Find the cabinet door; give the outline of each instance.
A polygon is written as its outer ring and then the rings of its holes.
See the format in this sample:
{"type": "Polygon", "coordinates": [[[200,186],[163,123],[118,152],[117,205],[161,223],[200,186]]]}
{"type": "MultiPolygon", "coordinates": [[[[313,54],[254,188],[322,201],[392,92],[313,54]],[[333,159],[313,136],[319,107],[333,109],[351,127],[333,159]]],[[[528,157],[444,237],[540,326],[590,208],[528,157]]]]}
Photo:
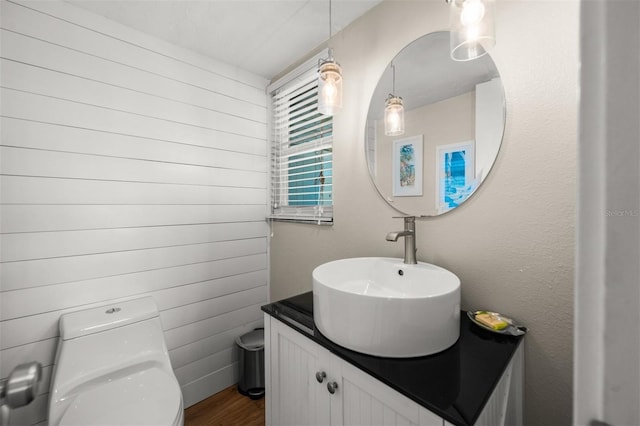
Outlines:
{"type": "Polygon", "coordinates": [[[422,408],[418,404],[348,363],[338,359],[341,366],[340,370],[341,374],[341,415],[339,419],[334,416],[334,400],[331,399],[332,425],[396,425],[443,426],[443,420],[434,414],[422,408]]]}
{"type": "Polygon", "coordinates": [[[329,425],[329,403],[325,379],[321,385],[316,379],[316,372],[325,371],[319,359],[319,346],[310,340],[281,322],[270,318],[265,318],[265,333],[269,328],[270,338],[266,344],[265,350],[269,352],[267,363],[268,372],[267,377],[267,424],[300,426],[307,425],[329,425]]]}
{"type": "Polygon", "coordinates": [[[295,330],[265,314],[266,412],[266,424],[275,426],[294,425],[350,426],[355,425],[414,426],[443,426],[444,422],[440,417],[421,407],[413,401],[357,368],[331,353],[295,330]],[[325,374],[320,384],[316,378],[317,372],[325,374]],[[333,393],[329,392],[329,384],[333,393]]]}

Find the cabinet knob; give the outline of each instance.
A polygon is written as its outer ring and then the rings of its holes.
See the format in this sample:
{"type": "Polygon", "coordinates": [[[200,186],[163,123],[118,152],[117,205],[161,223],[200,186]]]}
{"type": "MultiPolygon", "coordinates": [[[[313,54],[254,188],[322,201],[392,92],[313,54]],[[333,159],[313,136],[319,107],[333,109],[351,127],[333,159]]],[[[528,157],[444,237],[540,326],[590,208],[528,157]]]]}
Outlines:
{"type": "Polygon", "coordinates": [[[323,371],[318,371],[315,376],[318,383],[322,383],[326,377],[326,373],[323,371]]]}
{"type": "Polygon", "coordinates": [[[338,388],[338,384],[334,381],[335,382],[331,382],[327,383],[327,388],[330,394],[334,394],[338,388]]]}

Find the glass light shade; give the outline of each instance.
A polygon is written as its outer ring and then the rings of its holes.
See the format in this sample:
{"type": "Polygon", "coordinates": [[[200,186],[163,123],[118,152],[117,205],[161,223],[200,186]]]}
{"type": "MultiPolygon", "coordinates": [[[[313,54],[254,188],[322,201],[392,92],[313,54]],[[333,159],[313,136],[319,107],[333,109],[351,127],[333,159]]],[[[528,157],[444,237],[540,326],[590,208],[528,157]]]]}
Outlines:
{"type": "Polygon", "coordinates": [[[318,103],[317,108],[319,113],[326,115],[333,115],[341,110],[342,106],[342,77],[341,68],[339,64],[331,59],[327,59],[321,63],[318,70],[318,103]]]}
{"type": "Polygon", "coordinates": [[[390,136],[396,136],[404,134],[404,110],[402,98],[390,94],[385,103],[384,121],[385,135],[390,136]]]}
{"type": "Polygon", "coordinates": [[[468,61],[485,55],[496,44],[495,29],[495,4],[494,0],[450,0],[450,44],[451,58],[456,61],[468,61]]]}

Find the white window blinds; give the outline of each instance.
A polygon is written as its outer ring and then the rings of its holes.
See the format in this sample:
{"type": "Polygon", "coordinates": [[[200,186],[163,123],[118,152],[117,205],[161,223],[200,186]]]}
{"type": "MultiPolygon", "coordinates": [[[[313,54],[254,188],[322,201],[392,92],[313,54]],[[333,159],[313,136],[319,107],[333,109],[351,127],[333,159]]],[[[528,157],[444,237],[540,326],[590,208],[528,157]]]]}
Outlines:
{"type": "Polygon", "coordinates": [[[271,172],[271,218],[278,220],[306,221],[321,224],[330,224],[333,220],[333,203],[332,186],[333,182],[332,163],[332,138],[333,132],[332,117],[319,114],[317,110],[317,72],[314,66],[293,80],[285,83],[271,92],[272,107],[271,172]]]}

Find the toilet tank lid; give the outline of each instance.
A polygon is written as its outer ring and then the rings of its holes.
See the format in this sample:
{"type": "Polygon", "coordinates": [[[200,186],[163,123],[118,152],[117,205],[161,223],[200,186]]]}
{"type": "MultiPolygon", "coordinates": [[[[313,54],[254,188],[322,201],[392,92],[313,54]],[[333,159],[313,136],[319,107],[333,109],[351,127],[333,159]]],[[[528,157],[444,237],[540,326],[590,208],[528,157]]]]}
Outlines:
{"type": "Polygon", "coordinates": [[[94,308],[71,312],[61,315],[59,322],[60,336],[64,340],[80,337],[112,329],[148,319],[153,318],[158,316],[157,306],[151,296],[127,301],[113,303],[94,308]]]}

